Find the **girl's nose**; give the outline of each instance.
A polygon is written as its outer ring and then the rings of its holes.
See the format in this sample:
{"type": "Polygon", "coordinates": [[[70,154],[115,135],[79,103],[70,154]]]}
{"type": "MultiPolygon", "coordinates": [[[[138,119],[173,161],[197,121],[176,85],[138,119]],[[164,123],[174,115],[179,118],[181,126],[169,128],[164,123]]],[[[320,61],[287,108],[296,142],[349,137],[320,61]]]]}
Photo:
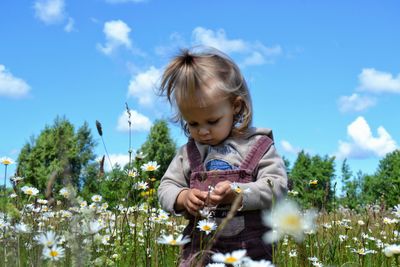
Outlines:
{"type": "Polygon", "coordinates": [[[199,129],[198,134],[202,136],[206,135],[210,133],[208,129],[203,127],[199,129]]]}

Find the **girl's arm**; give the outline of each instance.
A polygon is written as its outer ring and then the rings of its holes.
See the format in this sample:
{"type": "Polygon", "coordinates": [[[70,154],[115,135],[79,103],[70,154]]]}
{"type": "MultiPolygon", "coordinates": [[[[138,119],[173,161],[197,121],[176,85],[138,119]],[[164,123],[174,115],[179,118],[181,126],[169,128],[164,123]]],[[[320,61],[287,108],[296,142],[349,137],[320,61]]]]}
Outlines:
{"type": "Polygon", "coordinates": [[[287,177],[286,168],[282,159],[276,150],[273,144],[260,161],[258,167],[257,178],[255,182],[242,184],[238,184],[244,192],[243,195],[242,210],[253,210],[269,208],[272,204],[273,199],[277,200],[287,194],[287,177]]]}

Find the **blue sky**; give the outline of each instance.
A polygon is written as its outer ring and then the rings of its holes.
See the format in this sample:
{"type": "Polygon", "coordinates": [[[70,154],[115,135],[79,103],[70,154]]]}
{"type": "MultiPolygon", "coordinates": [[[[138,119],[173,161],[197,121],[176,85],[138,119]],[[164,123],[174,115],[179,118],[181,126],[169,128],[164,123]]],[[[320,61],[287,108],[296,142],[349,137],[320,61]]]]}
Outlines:
{"type": "MultiPolygon", "coordinates": [[[[34,1],[0,1],[0,111],[3,115],[0,134],[0,155],[16,160],[21,147],[33,136],[37,136],[46,125],[51,125],[57,115],[66,117],[77,127],[88,122],[98,143],[96,153],[100,156],[105,153],[95,128],[95,120],[102,122],[105,141],[113,162],[126,162],[129,137],[126,124],[125,101],[132,110],[134,128],[133,135],[133,149],[138,149],[145,140],[152,122],[158,118],[170,118],[171,111],[167,103],[153,93],[164,67],[179,48],[202,44],[215,46],[230,55],[240,66],[251,90],[254,108],[254,126],[273,128],[277,150],[293,163],[299,150],[304,150],[312,155],[336,155],[338,170],[343,158],[347,158],[353,172],[373,173],[384,155],[400,146],[400,125],[397,117],[400,112],[400,3],[396,1],[212,1],[106,0],[38,0],[34,1]]],[[[179,145],[185,144],[185,137],[177,126],[171,125],[173,137],[179,145]]],[[[3,182],[4,172],[0,170],[0,178],[3,182]]],[[[14,165],[9,168],[9,173],[16,169],[14,165]]]]}

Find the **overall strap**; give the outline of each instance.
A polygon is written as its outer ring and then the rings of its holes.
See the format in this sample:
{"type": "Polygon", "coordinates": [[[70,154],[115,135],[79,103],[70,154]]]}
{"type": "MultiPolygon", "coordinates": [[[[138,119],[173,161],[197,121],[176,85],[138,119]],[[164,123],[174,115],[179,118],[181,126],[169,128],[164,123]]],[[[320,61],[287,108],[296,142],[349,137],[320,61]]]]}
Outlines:
{"type": "Polygon", "coordinates": [[[261,136],[263,137],[259,138],[253,146],[243,162],[241,168],[250,170],[253,172],[257,166],[259,162],[264,155],[269,149],[273,143],[274,143],[272,139],[267,136],[261,136]]]}
{"type": "Polygon", "coordinates": [[[190,165],[192,172],[204,171],[204,167],[201,160],[201,155],[197,147],[193,138],[189,138],[189,140],[187,144],[187,149],[188,157],[190,165]]]}

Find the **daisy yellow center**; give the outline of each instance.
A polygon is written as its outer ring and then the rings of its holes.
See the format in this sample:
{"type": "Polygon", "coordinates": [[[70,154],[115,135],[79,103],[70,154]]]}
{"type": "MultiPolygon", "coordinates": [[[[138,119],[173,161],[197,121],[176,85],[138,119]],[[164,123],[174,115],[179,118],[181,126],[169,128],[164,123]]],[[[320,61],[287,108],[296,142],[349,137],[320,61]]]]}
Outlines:
{"type": "Polygon", "coordinates": [[[296,215],[289,215],[287,216],[286,216],[284,220],[284,224],[290,227],[297,228],[300,226],[300,217],[296,215]]]}
{"type": "Polygon", "coordinates": [[[33,191],[31,189],[27,189],[29,190],[26,190],[26,194],[31,195],[33,194],[33,191]]]}
{"type": "Polygon", "coordinates": [[[169,244],[174,245],[176,245],[177,241],[174,239],[170,241],[169,244]]]}
{"type": "Polygon", "coordinates": [[[9,160],[4,160],[3,159],[2,164],[7,165],[11,164],[11,161],[9,160]]]}
{"type": "Polygon", "coordinates": [[[235,189],[236,194],[237,193],[241,193],[241,189],[239,187],[235,189]]]}
{"type": "Polygon", "coordinates": [[[56,251],[54,250],[51,250],[50,255],[50,256],[55,257],[56,257],[60,254],[56,251]]]}
{"type": "Polygon", "coordinates": [[[212,229],[211,228],[209,225],[204,225],[203,228],[204,231],[208,231],[212,229]]]}
{"type": "Polygon", "coordinates": [[[234,256],[230,256],[225,259],[225,263],[228,263],[229,264],[237,262],[237,258],[233,257],[234,256]]]}
{"type": "Polygon", "coordinates": [[[147,169],[147,171],[154,171],[155,169],[155,167],[153,166],[148,166],[147,169]]]}

